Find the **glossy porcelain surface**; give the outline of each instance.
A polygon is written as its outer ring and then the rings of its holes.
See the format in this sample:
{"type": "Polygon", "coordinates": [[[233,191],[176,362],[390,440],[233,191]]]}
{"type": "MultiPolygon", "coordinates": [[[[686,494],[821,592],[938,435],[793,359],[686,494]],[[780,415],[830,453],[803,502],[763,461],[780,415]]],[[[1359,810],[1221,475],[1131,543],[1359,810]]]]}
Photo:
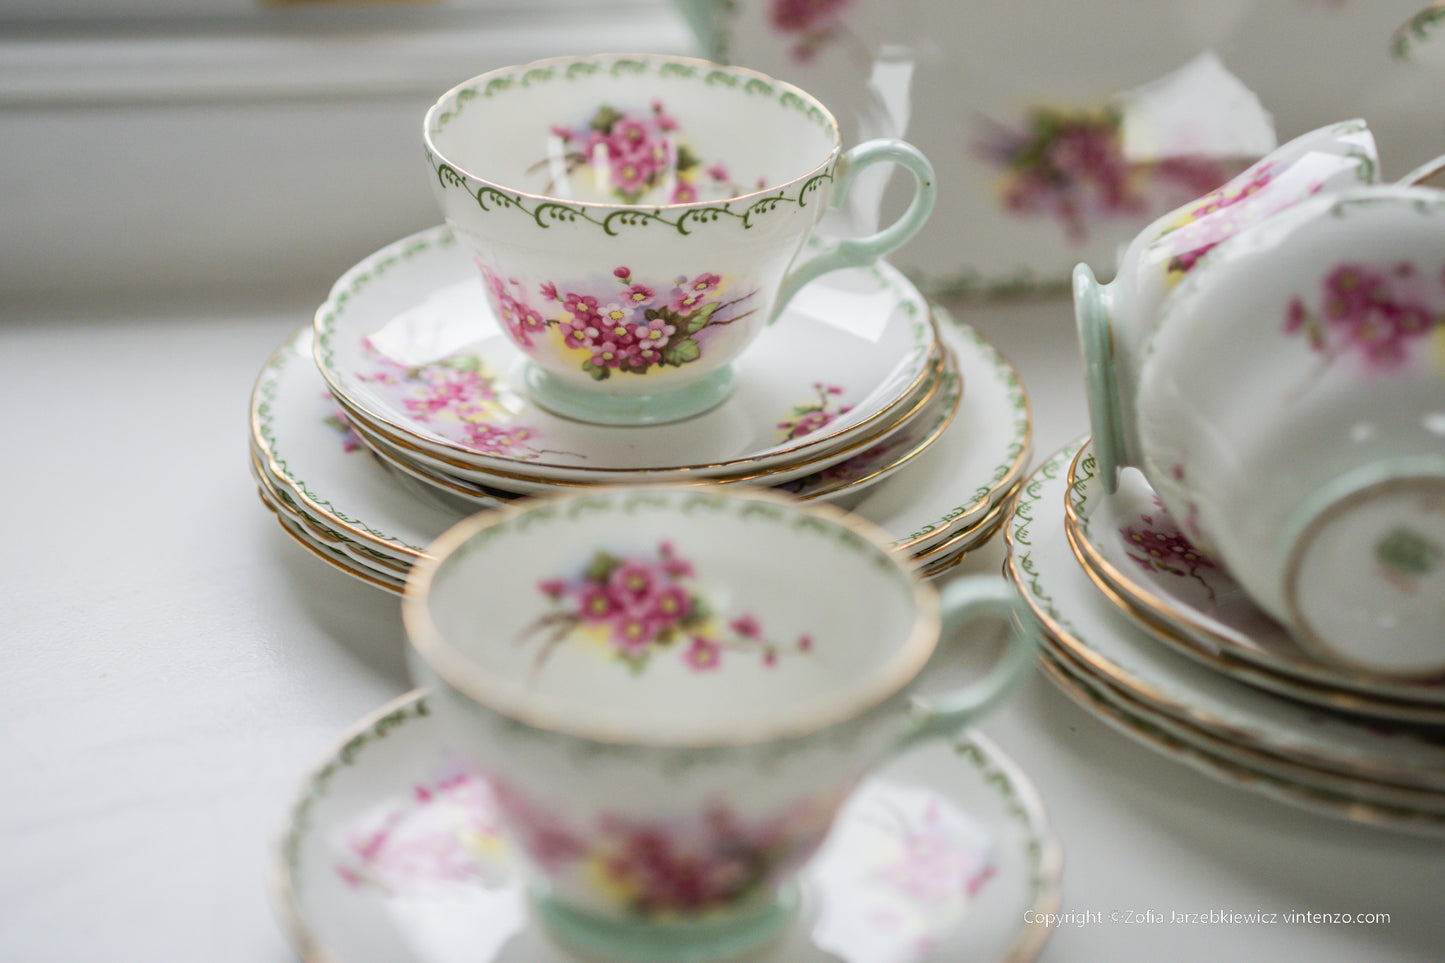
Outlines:
{"type": "MultiPolygon", "coordinates": [[[[277,861],[278,905],[298,951],[307,963],[366,963],[383,960],[410,963],[577,963],[581,958],[550,938],[538,924],[525,896],[513,847],[499,828],[495,797],[478,775],[448,751],[426,695],[418,692],[399,700],[359,724],[301,787],[290,813],[277,861]]],[[[1005,755],[980,736],[919,748],[867,781],[838,822],[837,831],[803,874],[800,918],[772,949],[745,958],[753,963],[929,963],[960,958],[1019,963],[1035,958],[1050,930],[1025,922],[1025,913],[1053,913],[1059,904],[1060,851],[1032,785],[1005,755]]]]}
{"type": "Polygon", "coordinates": [[[883,534],[842,513],[762,491],[642,487],[544,500],[470,519],[445,533],[410,574],[402,606],[413,673],[430,690],[456,748],[481,768],[497,795],[504,822],[527,860],[549,927],[602,955],[632,958],[618,947],[644,945],[659,959],[679,940],[725,956],[734,945],[768,941],[790,918],[789,881],[822,842],[841,804],[868,771],[914,741],[955,733],[996,705],[1032,665],[1033,639],[1011,588],[1000,579],[979,577],[950,583],[940,599],[889,547],[883,534]],[[996,660],[963,681],[942,666],[979,648],[988,634],[979,620],[999,622],[1009,638],[996,660]]]}
{"type": "MultiPolygon", "coordinates": [[[[890,257],[930,292],[944,288],[986,296],[1044,289],[1067,291],[1070,270],[1082,260],[1107,278],[1120,248],[1158,216],[1215,187],[1275,146],[1337,119],[1365,117],[1375,132],[1390,179],[1445,151],[1445,137],[1435,120],[1444,52],[1437,10],[1416,19],[1423,0],[1306,3],[1242,0],[1224,6],[1204,0],[1165,4],[1048,2],[1041,5],[871,0],[801,3],[790,0],[677,0],[692,17],[709,54],[795,82],[828,103],[847,133],[906,137],[925,151],[939,172],[940,192],[935,215],[917,239],[890,257]]],[[[859,222],[898,206],[880,187],[859,222]]]]}
{"type": "Polygon", "coordinates": [[[1160,309],[1167,296],[1212,248],[1254,224],[1320,193],[1378,181],[1380,161],[1373,137],[1364,121],[1352,120],[1311,131],[1276,149],[1222,186],[1159,218],[1138,234],[1123,251],[1111,282],[1100,286],[1089,264],[1078,264],[1073,275],[1076,319],[1085,361],[1094,438],[1109,484],[1118,467],[1142,463],[1138,432],[1138,389],[1142,364],[1161,320],[1160,309]]]}
{"type": "Polygon", "coordinates": [[[399,241],[362,262],[338,282],[316,319],[316,360],[334,394],[369,421],[433,455],[484,471],[542,481],[590,482],[659,481],[748,473],[806,462],[856,437],[872,434],[903,415],[933,369],[936,340],[926,301],[900,274],[882,265],[837,273],[806,288],[793,303],[786,322],[772,326],[738,365],[735,391],[723,405],[682,424],[625,428],[585,424],[553,415],[530,402],[520,381],[523,361],[487,305],[483,285],[448,228],[436,228],[399,241]]]}
{"type": "Polygon", "coordinates": [[[509,340],[528,360],[524,381],[534,402],[572,418],[606,424],[657,424],[686,418],[717,406],[732,392],[732,365],[804,284],[830,271],[872,263],[910,238],[927,219],[936,189],[926,157],[902,141],[877,139],[844,150],[836,123],[823,104],[790,84],[750,71],[690,59],[647,55],[604,55],[550,60],[485,73],[445,93],[425,116],[424,137],[434,196],[480,271],[487,299],[509,340]],[[808,253],[802,249],[824,211],[844,198],[856,174],[874,164],[901,165],[914,175],[916,188],[910,208],[887,229],[808,253]]]}
{"type": "Polygon", "coordinates": [[[1193,545],[1137,471],[1125,471],[1114,494],[1106,494],[1091,443],[1076,455],[1069,472],[1065,524],[1072,547],[1092,578],[1116,597],[1116,603],[1164,643],[1231,677],[1307,702],[1350,713],[1423,723],[1445,724],[1445,679],[1392,682],[1320,662],[1296,643],[1283,626],[1259,609],[1219,563],[1193,545]]]}
{"type": "MultiPolygon", "coordinates": [[[[251,399],[253,469],[268,485],[262,495],[297,505],[329,541],[355,546],[364,561],[344,555],[343,569],[369,579],[379,560],[394,590],[401,584],[392,575],[399,564],[404,572],[444,530],[482,506],[475,498],[462,500],[382,466],[355,434],[312,359],[313,333],[309,324],[276,351],[259,374],[251,399]]],[[[968,386],[956,415],[938,439],[888,478],[847,500],[848,508],[889,531],[899,551],[939,561],[970,546],[970,538],[988,530],[984,522],[1021,478],[1031,447],[1031,414],[1027,395],[1015,369],[971,329],[942,314],[939,331],[968,386]]]]}
{"type": "Polygon", "coordinates": [[[1254,600],[1320,658],[1386,675],[1422,676],[1445,668],[1445,368],[1445,193],[1429,189],[1378,186],[1321,195],[1261,222],[1215,248],[1171,293],[1141,368],[1138,393],[1140,469],[1192,541],[1221,560],[1254,600]]]}
{"type": "Polygon", "coordinates": [[[1078,449],[1077,443],[1051,455],[1027,482],[1005,531],[1010,544],[1008,571],[1047,630],[1046,646],[1097,685],[1119,691],[1157,716],[1208,733],[1212,738],[1283,763],[1304,768],[1339,784],[1356,786],[1360,807],[1336,806],[1337,815],[1434,833],[1445,828],[1439,798],[1445,795],[1445,745],[1438,728],[1353,718],[1313,707],[1245,685],[1165,647],[1102,594],[1070,551],[1064,523],[1068,467],[1078,449]],[[1364,800],[1386,798],[1396,790],[1425,795],[1431,806],[1370,808],[1364,800]]]}

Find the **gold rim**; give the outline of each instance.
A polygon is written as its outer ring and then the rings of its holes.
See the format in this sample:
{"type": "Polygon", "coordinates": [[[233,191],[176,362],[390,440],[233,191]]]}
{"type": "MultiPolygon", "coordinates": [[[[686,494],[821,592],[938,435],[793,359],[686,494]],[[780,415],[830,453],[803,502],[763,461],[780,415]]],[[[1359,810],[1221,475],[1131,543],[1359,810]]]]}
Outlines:
{"type": "MultiPolygon", "coordinates": [[[[654,479],[664,475],[669,483],[688,484],[695,477],[699,483],[720,481],[745,482],[790,472],[831,459],[840,460],[892,432],[923,410],[939,391],[950,362],[931,319],[935,337],[924,369],[892,405],[849,428],[801,446],[796,450],[812,455],[782,462],[775,467],[748,471],[745,467],[757,461],[753,455],[704,464],[658,468],[589,468],[546,463],[547,472],[518,471],[515,467],[529,463],[490,458],[513,468],[491,467],[466,456],[466,450],[441,441],[458,454],[446,455],[426,444],[420,444],[406,432],[353,401],[327,377],[334,398],[354,421],[363,421],[371,432],[395,447],[471,474],[562,488],[578,488],[616,485],[632,479],[654,479]],[[552,475],[550,471],[575,472],[571,478],[552,475]]],[[[469,480],[484,484],[479,478],[469,480]]]]}
{"type": "Polygon", "coordinates": [[[675,751],[756,746],[806,738],[876,711],[903,691],[922,670],[938,644],[941,628],[940,600],[932,585],[916,577],[908,562],[892,546],[888,535],[874,524],[824,503],[804,503],[758,487],[732,487],[708,491],[709,496],[735,502],[762,502],[795,515],[808,516],[832,528],[849,533],[889,567],[893,578],[908,588],[914,605],[914,624],[888,661],[876,672],[837,697],[831,710],[808,722],[777,726],[750,726],[742,722],[729,733],[676,741],[650,740],[597,725],[586,725],[568,719],[553,705],[534,705],[512,693],[445,638],[429,614],[429,595],[434,579],[460,548],[483,530],[511,523],[534,512],[589,499],[663,494],[680,497],[698,494],[690,489],[659,485],[612,487],[588,493],[546,496],[466,519],[438,538],[425,557],[415,565],[403,591],[402,614],[410,644],[437,677],[466,698],[496,714],[532,729],[603,744],[675,751]]]}

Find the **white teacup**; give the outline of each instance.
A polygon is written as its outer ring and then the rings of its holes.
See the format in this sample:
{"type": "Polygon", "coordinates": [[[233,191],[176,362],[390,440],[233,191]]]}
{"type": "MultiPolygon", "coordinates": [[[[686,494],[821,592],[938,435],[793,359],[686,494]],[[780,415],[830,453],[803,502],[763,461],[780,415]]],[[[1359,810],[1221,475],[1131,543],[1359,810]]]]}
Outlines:
{"type": "Polygon", "coordinates": [[[1137,410],[1138,373],[1150,339],[1160,322],[1160,306],[1169,293],[1212,248],[1248,227],[1320,193],[1377,182],[1379,169],[1374,139],[1363,120],[1349,120],[1312,131],[1286,143],[1216,190],[1157,219],[1137,235],[1121,255],[1116,275],[1107,285],[1099,284],[1087,263],[1076,266],[1073,280],[1076,320],[1085,363],[1094,441],[1102,480],[1108,492],[1114,491],[1118,467],[1138,463],[1137,410]]]}
{"type": "Polygon", "coordinates": [[[793,909],[792,878],[823,841],[843,801],[873,767],[919,739],[954,734],[997,704],[1032,664],[1035,631],[1013,587],[1000,578],[959,579],[940,593],[920,579],[874,527],[828,506],[798,503],[764,490],[643,487],[539,500],[467,520],[443,535],[411,573],[403,605],[413,673],[431,691],[444,733],[494,785],[503,819],[530,869],[537,911],[558,937],[592,955],[631,961],[717,958],[739,953],[777,937],[793,909]],[[976,618],[1008,632],[1004,647],[969,633],[976,618]],[[962,672],[959,664],[983,651],[988,669],[962,672]]]}
{"type": "Polygon", "coordinates": [[[434,193],[448,222],[474,255],[499,319],[529,361],[526,381],[536,402],[570,418],[609,424],[657,423],[685,418],[721,403],[732,389],[731,363],[804,284],[829,271],[871,263],[908,241],[927,220],[936,196],[932,167],[915,147],[894,139],[871,140],[843,151],[837,122],[822,103],[796,87],[752,71],[684,58],[653,55],[605,55],[549,60],[497,70],[467,81],[444,94],[426,114],[424,134],[434,193]],[[819,253],[800,254],[823,213],[841,203],[858,172],[879,163],[899,164],[917,180],[913,201],[895,223],[867,237],[837,240],[819,253]]]}
{"type": "Polygon", "coordinates": [[[1132,434],[1138,449],[1124,448],[1121,463],[1138,467],[1192,540],[1222,561],[1255,601],[1320,658],[1373,673],[1414,676],[1445,672],[1445,191],[1379,184],[1317,196],[1262,221],[1216,247],[1167,297],[1139,363],[1132,434]]]}

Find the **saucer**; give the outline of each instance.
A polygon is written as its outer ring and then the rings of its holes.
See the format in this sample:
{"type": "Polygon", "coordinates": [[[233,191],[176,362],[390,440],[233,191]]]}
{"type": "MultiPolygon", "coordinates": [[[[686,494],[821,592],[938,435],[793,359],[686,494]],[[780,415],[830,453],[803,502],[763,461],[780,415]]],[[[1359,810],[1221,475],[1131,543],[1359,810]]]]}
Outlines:
{"type": "Polygon", "coordinates": [[[1445,681],[1395,681],[1365,676],[1316,661],[1295,643],[1284,627],[1258,608],[1221,565],[1191,547],[1141,474],[1131,469],[1121,474],[1115,494],[1105,494],[1090,442],[1080,450],[1070,469],[1065,525],[1083,567],[1161,641],[1229,676],[1302,700],[1342,711],[1419,723],[1445,724],[1445,681]],[[1140,548],[1143,538],[1158,545],[1153,552],[1140,548]]]}
{"type": "Polygon", "coordinates": [[[1119,691],[1157,716],[1206,732],[1246,751],[1352,781],[1445,795],[1445,734],[1435,730],[1335,714],[1260,690],[1207,668],[1161,644],[1113,603],[1092,582],[1071,551],[1064,528],[1064,504],[1068,467],[1083,441],[1056,451],[1026,482],[1004,531],[1009,547],[1006,569],[1047,630],[1051,645],[1097,685],[1119,691]]]}
{"type": "Polygon", "coordinates": [[[1049,680],[1079,706],[1116,731],[1205,776],[1261,794],[1284,805],[1333,818],[1445,838],[1445,800],[1435,797],[1422,806],[1416,798],[1390,792],[1390,788],[1338,777],[1252,753],[1204,731],[1181,726],[1134,701],[1098,686],[1097,680],[1070,668],[1068,657],[1055,647],[1045,646],[1039,663],[1049,680]]]}
{"type": "Polygon", "coordinates": [[[885,264],[835,272],[803,288],[782,314],[735,363],[736,388],[716,409],[683,422],[651,426],[604,426],[565,420],[531,403],[522,386],[523,357],[503,333],[488,304],[479,272],[445,226],[412,235],[375,253],[342,276],[315,317],[315,359],[333,394],[356,416],[437,456],[505,477],[603,483],[662,482],[784,467],[835,447],[857,434],[874,434],[901,419],[900,410],[928,377],[937,342],[925,299],[899,272],[885,264]]]}
{"type": "MultiPolygon", "coordinates": [[[[529,908],[484,783],[448,758],[424,696],[419,690],[395,701],[359,724],[304,782],[284,827],[275,870],[277,908],[302,959],[330,963],[582,963],[541,928],[529,908]]],[[[1059,907],[1061,853],[1034,788],[1008,756],[976,734],[952,744],[935,742],[906,753],[865,783],[845,807],[827,843],[804,872],[800,914],[777,944],[745,960],[761,963],[930,963],[963,959],[1023,963],[1038,955],[1051,930],[1034,919],[1059,907]]]]}
{"type": "MultiPolygon", "coordinates": [[[[880,480],[929,445],[942,432],[958,408],[964,385],[956,364],[941,344],[923,382],[876,431],[850,434],[844,442],[807,451],[806,456],[784,463],[743,464],[726,473],[690,474],[686,479],[696,484],[739,483],[782,486],[804,499],[819,497],[880,480]]],[[[455,458],[444,457],[367,420],[364,414],[338,400],[360,439],[393,468],[464,499],[489,504],[500,498],[545,494],[576,487],[616,482],[617,478],[532,478],[522,474],[475,467],[455,458]]],[[[660,476],[653,474],[637,480],[652,480],[660,476]]]]}
{"type": "MultiPolygon", "coordinates": [[[[309,325],[298,331],[269,358],[257,377],[250,403],[252,471],[265,480],[270,491],[284,494],[310,522],[344,542],[355,543],[409,567],[444,530],[482,507],[387,468],[356,436],[312,360],[313,331],[309,325]]],[[[894,534],[897,549],[936,560],[948,539],[966,539],[1001,504],[1021,476],[1030,450],[1031,426],[1028,398],[1014,367],[972,329],[937,311],[941,335],[967,384],[956,415],[934,442],[887,478],[851,495],[846,507],[894,534]]],[[[356,574],[351,564],[337,566],[356,574]]]]}

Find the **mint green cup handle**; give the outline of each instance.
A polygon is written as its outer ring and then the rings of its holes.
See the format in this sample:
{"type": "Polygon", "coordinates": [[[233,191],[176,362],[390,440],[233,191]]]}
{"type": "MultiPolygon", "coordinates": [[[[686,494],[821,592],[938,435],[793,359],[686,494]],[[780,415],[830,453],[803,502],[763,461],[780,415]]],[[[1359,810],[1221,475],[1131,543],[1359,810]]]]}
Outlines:
{"type": "Polygon", "coordinates": [[[936,696],[914,697],[911,704],[908,728],[894,746],[896,752],[933,738],[951,738],[983,716],[1009,694],[1032,669],[1040,641],[1038,624],[1013,584],[1000,577],[972,576],[949,583],[942,591],[942,624],[941,645],[947,645],[975,622],[1001,621],[1008,627],[1008,637],[1001,652],[985,674],[962,687],[936,696]]]}
{"type": "Polygon", "coordinates": [[[1106,292],[1087,264],[1079,263],[1073,271],[1072,282],[1076,327],[1085,369],[1085,381],[1092,433],[1100,479],[1107,493],[1112,494],[1117,488],[1119,471],[1129,463],[1125,440],[1123,404],[1114,355],[1112,318],[1106,292]]]}
{"type": "Polygon", "coordinates": [[[882,163],[894,163],[909,171],[915,179],[915,193],[909,206],[896,221],[873,234],[857,238],[838,239],[824,251],[792,265],[783,279],[770,321],[775,321],[791,298],[805,285],[825,274],[839,269],[869,265],[897,249],[917,234],[932,213],[936,201],[937,185],[932,165],[918,149],[903,140],[880,138],[861,143],[844,153],[837,164],[834,185],[829,198],[829,206],[836,209],[841,206],[858,174],[866,168],[882,163]]]}

